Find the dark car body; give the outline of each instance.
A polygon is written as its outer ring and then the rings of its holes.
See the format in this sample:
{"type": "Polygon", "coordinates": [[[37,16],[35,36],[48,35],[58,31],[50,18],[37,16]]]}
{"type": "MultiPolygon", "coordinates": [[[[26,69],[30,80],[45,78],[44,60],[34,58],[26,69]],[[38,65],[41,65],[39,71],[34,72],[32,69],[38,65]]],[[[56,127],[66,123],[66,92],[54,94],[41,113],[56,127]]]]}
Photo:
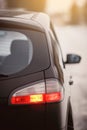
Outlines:
{"type": "Polygon", "coordinates": [[[11,11],[0,11],[0,129],[3,130],[7,129],[10,130],[47,130],[67,130],[67,124],[69,108],[69,96],[66,91],[67,86],[65,86],[64,75],[63,68],[64,70],[64,65],[62,59],[61,49],[53,29],[50,23],[50,19],[46,14],[33,12],[11,11]]]}

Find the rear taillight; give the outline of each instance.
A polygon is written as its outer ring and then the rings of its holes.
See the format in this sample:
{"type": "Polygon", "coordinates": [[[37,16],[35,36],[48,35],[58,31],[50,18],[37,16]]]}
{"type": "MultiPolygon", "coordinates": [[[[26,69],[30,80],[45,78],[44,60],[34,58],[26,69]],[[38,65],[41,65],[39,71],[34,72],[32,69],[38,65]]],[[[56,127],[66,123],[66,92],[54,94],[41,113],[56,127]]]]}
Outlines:
{"type": "Polygon", "coordinates": [[[51,80],[46,80],[46,82],[34,83],[36,84],[26,87],[26,85],[24,89],[21,89],[17,91],[11,96],[10,100],[10,104],[20,104],[18,105],[25,104],[33,104],[53,102],[58,102],[62,100],[63,98],[63,88],[59,82],[57,81],[59,80],[53,79],[49,79],[51,80]]]}

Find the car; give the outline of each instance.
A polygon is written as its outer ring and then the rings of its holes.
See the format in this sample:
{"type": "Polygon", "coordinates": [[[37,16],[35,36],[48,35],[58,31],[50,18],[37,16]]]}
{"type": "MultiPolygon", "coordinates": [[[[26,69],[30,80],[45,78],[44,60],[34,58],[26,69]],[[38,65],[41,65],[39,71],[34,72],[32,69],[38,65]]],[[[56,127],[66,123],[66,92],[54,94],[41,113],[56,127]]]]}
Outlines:
{"type": "Polygon", "coordinates": [[[73,127],[72,115],[70,101],[70,95],[67,91],[67,88],[70,88],[69,84],[67,85],[68,80],[66,81],[64,77],[66,77],[66,64],[72,64],[79,63],[81,59],[80,55],[72,54],[67,54],[67,59],[65,62],[63,59],[62,51],[59,43],[57,35],[48,15],[40,12],[27,11],[5,10],[0,10],[0,129],[5,130],[6,128],[10,130],[66,130],[70,130],[68,126],[73,127]]]}

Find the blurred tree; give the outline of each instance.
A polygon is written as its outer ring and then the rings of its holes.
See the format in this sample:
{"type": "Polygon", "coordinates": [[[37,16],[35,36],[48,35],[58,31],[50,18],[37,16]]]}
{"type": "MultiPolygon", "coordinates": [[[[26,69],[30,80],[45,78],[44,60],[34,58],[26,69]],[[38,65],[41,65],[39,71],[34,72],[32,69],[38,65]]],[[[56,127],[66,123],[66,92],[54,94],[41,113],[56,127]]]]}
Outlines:
{"type": "Polygon", "coordinates": [[[74,2],[70,10],[71,22],[71,24],[78,24],[79,20],[79,8],[76,3],[77,2],[74,2]]]}
{"type": "Polygon", "coordinates": [[[46,0],[7,0],[7,7],[10,8],[23,8],[28,10],[39,11],[44,11],[45,9],[46,0]]]}
{"type": "Polygon", "coordinates": [[[87,25],[87,1],[86,1],[83,7],[83,10],[84,20],[87,25]]]}

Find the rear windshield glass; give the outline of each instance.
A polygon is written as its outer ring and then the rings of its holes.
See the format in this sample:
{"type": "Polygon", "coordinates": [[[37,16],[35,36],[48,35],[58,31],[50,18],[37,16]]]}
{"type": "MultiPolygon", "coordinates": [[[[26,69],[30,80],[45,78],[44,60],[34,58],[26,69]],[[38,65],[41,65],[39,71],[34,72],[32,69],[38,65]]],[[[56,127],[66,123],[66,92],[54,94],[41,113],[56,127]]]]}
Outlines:
{"type": "Polygon", "coordinates": [[[17,31],[19,30],[0,29],[0,75],[9,75],[18,73],[24,71],[26,71],[26,73],[32,73],[46,69],[49,65],[49,59],[47,47],[47,43],[46,38],[44,34],[40,32],[31,30],[25,30],[17,31]],[[46,54],[45,52],[46,50],[46,54]]]}

